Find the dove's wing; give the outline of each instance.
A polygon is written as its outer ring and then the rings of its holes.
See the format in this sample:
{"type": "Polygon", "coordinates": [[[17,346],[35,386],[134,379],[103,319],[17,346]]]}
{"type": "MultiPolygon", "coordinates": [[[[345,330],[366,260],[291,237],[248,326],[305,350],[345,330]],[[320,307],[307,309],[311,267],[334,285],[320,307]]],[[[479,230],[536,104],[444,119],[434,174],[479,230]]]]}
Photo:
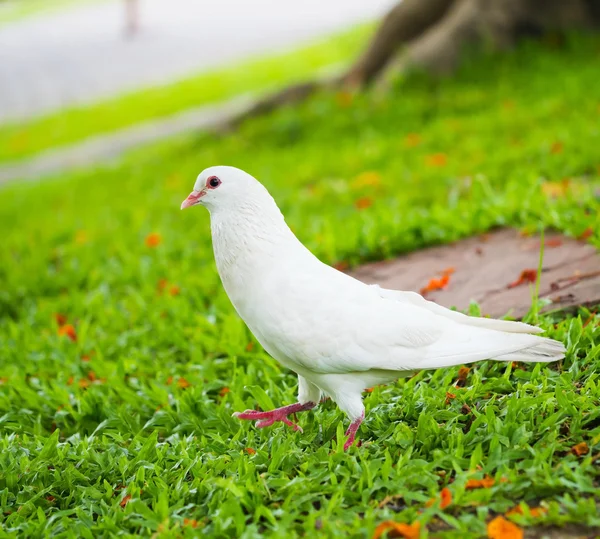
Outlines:
{"type": "Polygon", "coordinates": [[[378,285],[371,285],[382,297],[394,300],[403,303],[411,304],[425,309],[435,314],[452,320],[462,324],[512,333],[526,333],[530,334],[544,332],[541,328],[520,322],[501,320],[479,317],[471,317],[457,311],[453,311],[431,301],[426,300],[424,297],[414,292],[393,290],[382,288],[378,285]]]}
{"type": "MultiPolygon", "coordinates": [[[[362,283],[329,268],[333,271],[296,273],[293,287],[286,287],[268,307],[273,316],[262,314],[261,319],[266,323],[258,330],[267,341],[267,348],[276,348],[278,355],[288,358],[304,369],[318,373],[347,373],[377,369],[402,371],[447,367],[510,354],[529,348],[543,346],[547,339],[521,333],[510,333],[462,323],[463,317],[467,322],[473,319],[440,307],[441,311],[429,308],[425,299],[423,305],[409,294],[406,301],[391,297],[380,289],[362,283]],[[457,318],[446,313],[459,314],[457,318]]],[[[557,351],[544,349],[532,361],[549,361],[552,354],[556,355],[557,351]]]]}

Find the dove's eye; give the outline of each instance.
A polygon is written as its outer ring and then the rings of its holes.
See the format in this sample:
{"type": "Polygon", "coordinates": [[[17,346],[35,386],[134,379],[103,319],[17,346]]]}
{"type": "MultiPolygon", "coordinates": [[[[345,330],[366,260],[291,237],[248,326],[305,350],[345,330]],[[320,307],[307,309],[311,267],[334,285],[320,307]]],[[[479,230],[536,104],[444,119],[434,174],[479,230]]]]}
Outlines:
{"type": "Polygon", "coordinates": [[[214,176],[211,176],[207,181],[207,185],[208,187],[213,189],[218,187],[221,183],[221,181],[218,177],[214,176]]]}

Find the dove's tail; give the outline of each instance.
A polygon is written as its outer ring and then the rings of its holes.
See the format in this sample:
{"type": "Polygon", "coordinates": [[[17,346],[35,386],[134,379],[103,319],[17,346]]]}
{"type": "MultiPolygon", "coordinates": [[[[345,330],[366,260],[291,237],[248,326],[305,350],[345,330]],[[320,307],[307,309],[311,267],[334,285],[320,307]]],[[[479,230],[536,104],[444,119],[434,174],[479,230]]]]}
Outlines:
{"type": "Polygon", "coordinates": [[[537,337],[541,342],[533,346],[515,352],[499,355],[491,359],[498,361],[534,362],[550,362],[557,361],[565,357],[565,347],[563,343],[552,339],[537,337]]]}

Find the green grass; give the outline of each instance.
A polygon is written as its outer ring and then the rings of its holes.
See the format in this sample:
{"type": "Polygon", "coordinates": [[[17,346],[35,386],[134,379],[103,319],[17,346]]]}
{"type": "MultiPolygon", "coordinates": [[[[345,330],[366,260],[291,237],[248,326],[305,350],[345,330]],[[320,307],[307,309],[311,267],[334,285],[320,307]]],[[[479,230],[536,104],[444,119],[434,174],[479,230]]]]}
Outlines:
{"type": "Polygon", "coordinates": [[[520,503],[547,508],[542,516],[515,516],[510,519],[525,527],[572,525],[581,535],[600,525],[598,454],[600,450],[600,317],[583,309],[571,316],[539,315],[539,324],[568,347],[566,359],[557,365],[513,365],[482,361],[471,369],[463,389],[454,389],[458,368],[420,374],[366,394],[367,419],[359,433],[364,445],[341,452],[344,417],[331,402],[298,417],[304,436],[280,425],[263,431],[231,418],[232,411],[292,403],[297,381],[260,348],[233,310],[221,286],[213,263],[207,213],[200,208],[178,211],[199,170],[214,164],[235,164],[255,174],[271,190],[298,236],[325,261],[355,263],[450,241],[506,224],[527,229],[553,228],[576,237],[591,226],[589,241],[600,248],[600,154],[600,87],[597,83],[598,37],[569,39],[564,45],[524,45],[515,53],[473,59],[454,78],[438,81],[415,75],[402,81],[390,98],[319,96],[304,105],[247,123],[234,135],[186,137],[136,152],[118,165],[58,177],[45,183],[12,185],[2,190],[0,212],[3,234],[0,256],[0,520],[5,536],[94,537],[111,534],[191,537],[201,533],[214,537],[369,537],[382,521],[419,522],[431,537],[479,537],[485,535],[486,521],[520,503]],[[570,178],[570,188],[564,196],[548,198],[541,186],[570,178]],[[77,333],[76,343],[59,334],[55,313],[65,314],[77,333]],[[444,510],[425,504],[447,486],[454,502],[444,510]],[[467,490],[467,480],[488,475],[497,481],[489,488],[467,490]],[[161,244],[150,248],[144,241],[150,233],[160,234],[161,244]],[[585,441],[589,453],[577,457],[570,449],[585,441]],[[367,196],[373,204],[359,211],[354,203],[367,196]]]}
{"type": "Polygon", "coordinates": [[[372,24],[365,24],[318,41],[300,49],[251,60],[201,73],[167,85],[136,91],[92,105],[67,109],[36,119],[0,125],[0,162],[25,158],[43,150],[80,141],[90,136],[103,134],[141,122],[155,119],[193,108],[224,100],[246,93],[270,89],[309,78],[321,70],[346,61],[354,57],[364,44],[372,29],[372,24]]]}

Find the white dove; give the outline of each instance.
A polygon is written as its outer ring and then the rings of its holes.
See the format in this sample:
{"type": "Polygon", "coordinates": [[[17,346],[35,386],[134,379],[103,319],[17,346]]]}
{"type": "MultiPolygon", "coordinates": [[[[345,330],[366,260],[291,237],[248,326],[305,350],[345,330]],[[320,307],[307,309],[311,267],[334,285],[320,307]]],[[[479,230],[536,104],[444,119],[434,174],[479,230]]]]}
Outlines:
{"type": "Polygon", "coordinates": [[[565,348],[561,342],[533,335],[543,330],[523,323],[467,316],[426,300],[417,293],[384,289],[376,285],[367,285],[321,262],[293,234],[274,200],[262,184],[244,171],[229,166],[216,166],[204,170],[197,178],[192,193],[182,202],[181,209],[200,204],[209,209],[214,253],[217,268],[224,287],[235,309],[267,352],[298,375],[298,403],[267,411],[248,410],[234,415],[240,419],[257,420],[256,427],[267,427],[279,420],[297,430],[301,428],[289,420],[288,415],[314,408],[324,394],[329,396],[350,419],[344,449],[351,447],[364,416],[362,392],[367,388],[410,376],[420,370],[447,367],[488,359],[500,361],[548,362],[564,358],[565,348]]]}

